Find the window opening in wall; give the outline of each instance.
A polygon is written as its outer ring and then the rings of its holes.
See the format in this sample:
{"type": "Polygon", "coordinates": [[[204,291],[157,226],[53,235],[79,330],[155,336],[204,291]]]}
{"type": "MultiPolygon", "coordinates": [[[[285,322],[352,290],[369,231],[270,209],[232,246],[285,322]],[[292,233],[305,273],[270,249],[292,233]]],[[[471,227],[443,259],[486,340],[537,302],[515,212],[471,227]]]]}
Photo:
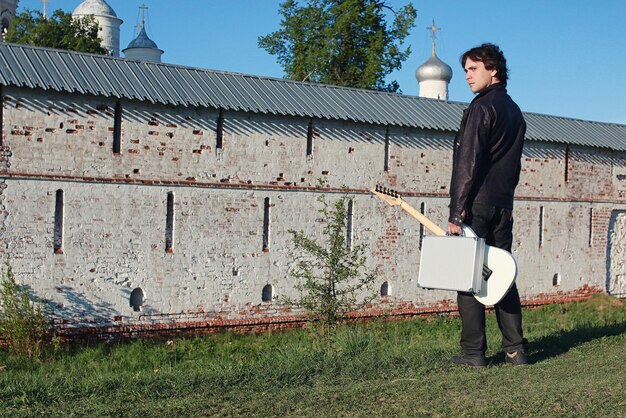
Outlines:
{"type": "Polygon", "coordinates": [[[4,100],[2,88],[0,85],[0,146],[3,146],[3,134],[2,136],[3,128],[3,123],[4,117],[3,119],[4,100]]]}
{"type": "Polygon", "coordinates": [[[269,197],[264,198],[264,207],[263,230],[263,251],[268,253],[270,245],[270,211],[271,201],[269,197]]]}
{"type": "Polygon", "coordinates": [[[543,247],[544,233],[544,208],[542,205],[539,209],[539,247],[543,247]]]}
{"type": "Polygon", "coordinates": [[[273,290],[272,285],[268,284],[263,287],[262,292],[262,302],[271,302],[273,298],[273,290]]]}
{"type": "Polygon", "coordinates": [[[308,157],[312,156],[313,152],[313,147],[314,127],[313,118],[311,118],[308,125],[307,132],[307,144],[306,153],[307,157],[308,157]]]}
{"type": "Polygon", "coordinates": [[[121,153],[122,129],[122,108],[121,101],[117,100],[115,105],[114,114],[113,144],[113,153],[117,154],[121,153]]]}
{"type": "Polygon", "coordinates": [[[167,196],[166,223],[165,238],[166,246],[165,250],[169,253],[173,253],[173,247],[174,235],[175,223],[174,208],[175,198],[173,192],[168,192],[167,196]]]}
{"type": "Polygon", "coordinates": [[[64,191],[60,189],[56,191],[55,200],[54,228],[53,245],[53,249],[55,254],[63,254],[64,252],[63,248],[64,244],[64,191]]]}
{"type": "Polygon", "coordinates": [[[590,208],[589,211],[589,227],[588,246],[590,247],[592,246],[593,238],[593,208],[590,208]]]}
{"type": "Polygon", "coordinates": [[[140,288],[139,287],[134,289],[133,290],[130,295],[130,307],[134,309],[132,310],[136,312],[141,312],[145,299],[145,295],[144,291],[140,288]]]}
{"type": "MultiPolygon", "coordinates": [[[[424,227],[420,222],[419,231],[419,249],[421,252],[424,237],[425,231],[424,227]]],[[[423,214],[425,213],[425,204],[423,201],[420,205],[420,213],[423,214]]]]}
{"type": "Polygon", "coordinates": [[[569,145],[570,144],[566,145],[565,155],[565,159],[564,178],[565,182],[569,182],[569,173],[570,153],[570,149],[569,145]]]}
{"type": "Polygon", "coordinates": [[[559,273],[555,273],[553,276],[552,284],[554,287],[559,286],[560,286],[561,282],[561,277],[559,273]]]}
{"type": "Polygon", "coordinates": [[[354,203],[353,199],[349,199],[348,202],[347,215],[346,238],[346,248],[351,250],[353,247],[353,229],[354,207],[354,203]]]}
{"type": "Polygon", "coordinates": [[[224,124],[224,116],[222,108],[221,110],[220,108],[217,122],[216,133],[216,149],[222,150],[223,146],[223,142],[224,124]]]}
{"type": "Polygon", "coordinates": [[[385,134],[385,139],[384,160],[384,171],[387,172],[389,171],[390,145],[390,131],[388,126],[387,126],[385,134]]]}
{"type": "Polygon", "coordinates": [[[388,282],[386,280],[381,286],[380,291],[380,295],[381,297],[385,297],[390,295],[390,286],[388,282]]]}

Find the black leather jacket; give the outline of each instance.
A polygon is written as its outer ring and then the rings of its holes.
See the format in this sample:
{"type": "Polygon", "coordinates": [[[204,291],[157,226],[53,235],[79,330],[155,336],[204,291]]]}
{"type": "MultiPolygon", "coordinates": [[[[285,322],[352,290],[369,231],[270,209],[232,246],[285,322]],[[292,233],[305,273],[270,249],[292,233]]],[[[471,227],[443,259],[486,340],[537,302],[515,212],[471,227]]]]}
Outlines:
{"type": "Polygon", "coordinates": [[[512,209],[514,192],[518,182],[521,168],[521,155],[526,127],[522,112],[507,93],[506,88],[499,82],[486,88],[475,97],[464,112],[459,131],[455,137],[453,157],[453,168],[450,189],[450,211],[449,222],[459,225],[463,219],[463,212],[475,202],[503,208],[512,209]]]}

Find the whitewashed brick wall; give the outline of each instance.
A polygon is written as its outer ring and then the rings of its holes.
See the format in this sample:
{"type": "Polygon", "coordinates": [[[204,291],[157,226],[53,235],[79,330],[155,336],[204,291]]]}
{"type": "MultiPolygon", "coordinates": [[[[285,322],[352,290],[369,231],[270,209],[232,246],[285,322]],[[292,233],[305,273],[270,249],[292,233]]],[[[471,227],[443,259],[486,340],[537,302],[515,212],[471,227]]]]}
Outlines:
{"type": "MultiPolygon", "coordinates": [[[[0,167],[0,196],[2,249],[18,276],[36,294],[51,301],[71,324],[119,320],[149,321],[165,319],[175,321],[197,313],[208,319],[278,316],[283,312],[279,302],[261,303],[262,288],[270,283],[276,296],[294,296],[294,283],[288,273],[295,261],[288,229],[300,229],[319,236],[317,180],[324,179],[330,199],[345,185],[355,197],[355,240],[369,244],[369,267],[379,267],[378,288],[386,281],[392,290],[386,304],[418,307],[433,306],[454,298],[451,292],[418,290],[419,223],[366,192],[377,183],[398,189],[415,208],[424,205],[427,216],[443,227],[446,223],[453,133],[320,120],[314,120],[313,156],[306,156],[309,119],[225,111],[223,149],[216,149],[217,110],[166,106],[122,100],[123,113],[121,154],[112,153],[116,99],[3,87],[2,160],[0,167]],[[64,254],[53,253],[56,190],[64,191],[64,254]],[[169,192],[174,194],[175,231],[172,252],[166,252],[166,201],[169,192]],[[270,248],[263,251],[264,198],[270,198],[270,248]],[[141,287],[146,297],[142,312],[134,312],[129,304],[130,292],[141,287]],[[390,139],[388,171],[384,171],[386,135],[390,139]]],[[[623,153],[546,142],[526,144],[515,210],[514,252],[520,266],[518,285],[524,299],[545,299],[590,288],[604,290],[623,279],[623,250],[609,248],[609,243],[623,243],[624,221],[615,214],[626,210],[623,153]]]]}

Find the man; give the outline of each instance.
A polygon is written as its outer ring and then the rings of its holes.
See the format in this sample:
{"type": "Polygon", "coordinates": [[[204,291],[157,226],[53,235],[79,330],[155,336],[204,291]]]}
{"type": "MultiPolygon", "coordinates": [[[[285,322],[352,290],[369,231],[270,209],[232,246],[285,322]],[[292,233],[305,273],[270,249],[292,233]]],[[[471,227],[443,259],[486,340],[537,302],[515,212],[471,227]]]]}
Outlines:
{"type": "MultiPolygon", "coordinates": [[[[521,155],[526,127],[521,111],[506,92],[508,73],[504,56],[498,46],[487,43],[471,49],[463,54],[461,60],[470,89],[476,96],[464,112],[459,131],[455,139],[450,194],[451,198],[448,232],[454,235],[460,235],[462,222],[470,226],[479,237],[485,238],[486,244],[511,251],[513,219],[512,215],[514,191],[519,179],[521,167],[521,155]]],[[[461,344],[462,354],[451,359],[456,364],[479,367],[487,366],[485,354],[487,347],[485,331],[485,307],[469,293],[459,292],[457,298],[458,307],[462,321],[461,344]]],[[[506,362],[517,365],[527,364],[526,341],[523,336],[520,298],[515,283],[509,292],[495,307],[497,321],[502,334],[502,345],[506,362]]]]}

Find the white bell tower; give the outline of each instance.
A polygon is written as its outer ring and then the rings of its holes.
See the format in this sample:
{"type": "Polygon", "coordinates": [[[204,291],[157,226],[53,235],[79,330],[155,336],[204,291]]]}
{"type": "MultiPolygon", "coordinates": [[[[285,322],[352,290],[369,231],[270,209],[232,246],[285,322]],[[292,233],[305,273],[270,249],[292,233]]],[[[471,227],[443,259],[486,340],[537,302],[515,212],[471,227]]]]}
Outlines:
{"type": "Polygon", "coordinates": [[[119,19],[113,9],[107,4],[105,0],[85,0],[74,10],[73,17],[80,17],[93,16],[98,23],[99,27],[99,36],[102,40],[102,46],[110,51],[110,56],[119,57],[120,49],[120,27],[123,21],[119,19]]]}

